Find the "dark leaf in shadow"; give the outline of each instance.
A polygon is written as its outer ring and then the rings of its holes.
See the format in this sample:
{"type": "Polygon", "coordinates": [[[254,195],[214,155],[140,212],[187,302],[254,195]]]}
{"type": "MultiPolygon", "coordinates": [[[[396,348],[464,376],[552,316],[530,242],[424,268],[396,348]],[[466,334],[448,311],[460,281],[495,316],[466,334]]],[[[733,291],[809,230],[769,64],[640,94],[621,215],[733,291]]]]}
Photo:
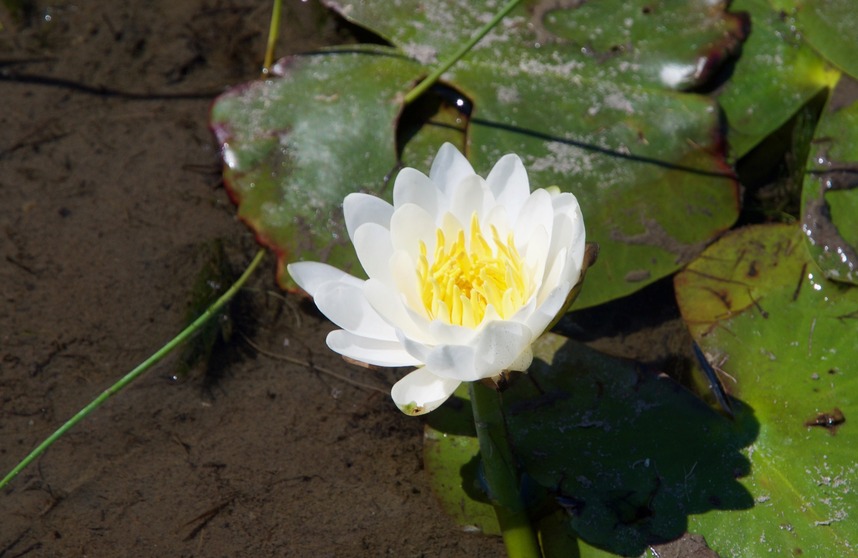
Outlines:
{"type": "Polygon", "coordinates": [[[750,407],[733,399],[736,421],[727,420],[665,375],[656,374],[635,363],[613,358],[561,337],[548,334],[535,347],[537,357],[528,375],[521,378],[505,395],[508,425],[515,450],[526,473],[555,494],[558,502],[569,513],[569,526],[588,543],[621,555],[639,556],[648,546],[678,538],[687,531],[689,515],[715,510],[736,510],[752,508],[753,498],[737,479],[749,473],[749,461],[739,451],[754,441],[760,427],[750,407]]]}

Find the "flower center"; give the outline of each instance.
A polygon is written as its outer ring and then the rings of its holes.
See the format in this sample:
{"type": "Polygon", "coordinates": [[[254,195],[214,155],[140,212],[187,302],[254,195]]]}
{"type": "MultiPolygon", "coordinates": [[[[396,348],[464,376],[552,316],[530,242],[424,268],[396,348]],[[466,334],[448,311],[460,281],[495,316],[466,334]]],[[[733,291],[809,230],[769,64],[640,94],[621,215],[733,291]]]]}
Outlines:
{"type": "Polygon", "coordinates": [[[503,243],[495,227],[491,227],[492,237],[487,239],[482,233],[476,213],[471,218],[470,237],[466,243],[465,230],[460,230],[455,241],[448,247],[443,231],[439,228],[434,256],[430,264],[425,243],[421,241],[418,274],[421,298],[430,319],[440,319],[448,323],[473,328],[480,324],[485,316],[487,307],[492,306],[501,319],[509,318],[526,303],[532,289],[531,282],[523,261],[515,247],[512,232],[503,243]]]}

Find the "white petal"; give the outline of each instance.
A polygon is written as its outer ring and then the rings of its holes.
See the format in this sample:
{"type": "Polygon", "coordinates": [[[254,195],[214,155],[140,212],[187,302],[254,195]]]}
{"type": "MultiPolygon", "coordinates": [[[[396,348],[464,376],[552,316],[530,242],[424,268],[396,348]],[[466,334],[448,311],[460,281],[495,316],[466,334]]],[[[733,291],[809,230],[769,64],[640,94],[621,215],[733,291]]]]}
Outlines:
{"type": "Polygon", "coordinates": [[[551,195],[552,205],[556,213],[564,213],[571,216],[576,214],[579,218],[581,214],[579,203],[573,193],[566,192],[560,192],[551,195]]]}
{"type": "Polygon", "coordinates": [[[483,332],[477,346],[478,363],[481,369],[478,373],[480,378],[487,378],[509,369],[514,365],[521,366],[521,356],[530,346],[535,339],[535,335],[524,323],[508,322],[491,322],[483,332]]]}
{"type": "Polygon", "coordinates": [[[521,355],[531,344],[536,339],[532,331],[524,324],[516,322],[490,322],[481,333],[477,346],[477,356],[483,364],[484,370],[480,375],[481,378],[487,378],[494,375],[503,370],[508,370],[510,366],[518,361],[521,355]]]}
{"type": "MultiPolygon", "coordinates": [[[[466,345],[474,343],[474,340],[487,325],[495,321],[500,321],[500,316],[492,305],[486,307],[485,314],[482,322],[476,329],[447,323],[439,319],[431,320],[422,312],[409,305],[405,305],[404,309],[410,320],[420,332],[414,335],[405,331],[408,336],[420,343],[425,343],[433,346],[440,345],[466,345]]],[[[523,323],[528,315],[536,308],[535,300],[517,313],[512,319],[523,323]]],[[[411,352],[417,358],[421,358],[417,352],[411,352]]],[[[418,309],[422,310],[422,303],[418,309]]]]}
{"type": "Polygon", "coordinates": [[[545,299],[524,321],[531,331],[537,336],[541,335],[561,310],[562,310],[572,286],[574,286],[570,283],[564,282],[546,294],[545,299]]]}
{"type": "Polygon", "coordinates": [[[414,168],[403,168],[397,176],[394,185],[393,194],[394,208],[398,209],[405,204],[412,203],[422,208],[430,214],[434,215],[439,213],[439,199],[441,195],[437,185],[424,174],[414,168]]]}
{"type": "Polygon", "coordinates": [[[333,281],[356,285],[362,285],[364,281],[348,274],[330,265],[318,262],[295,262],[287,265],[287,271],[296,283],[311,296],[315,295],[321,285],[333,281]]]}
{"type": "Polygon", "coordinates": [[[582,240],[582,242],[571,245],[565,255],[565,261],[561,272],[558,281],[563,282],[568,282],[570,288],[578,282],[582,269],[585,250],[585,244],[582,240]]]}
{"type": "Polygon", "coordinates": [[[397,341],[388,341],[363,337],[351,333],[344,330],[334,330],[328,334],[326,341],[330,349],[346,357],[369,364],[388,367],[415,366],[421,363],[408,354],[397,341]]]}
{"type": "Polygon", "coordinates": [[[460,381],[474,381],[480,379],[480,371],[477,367],[474,347],[466,345],[443,345],[432,349],[427,356],[426,361],[427,367],[434,373],[443,377],[456,379],[460,381]]]}
{"type": "Polygon", "coordinates": [[[527,371],[531,364],[533,359],[532,347],[529,344],[524,350],[507,368],[507,370],[516,371],[527,371]]]}
{"type": "Polygon", "coordinates": [[[425,363],[433,349],[434,345],[431,341],[427,342],[419,340],[409,336],[401,330],[397,331],[398,340],[400,344],[408,354],[412,356],[416,360],[425,363]]]}
{"type": "Polygon", "coordinates": [[[576,237],[581,231],[576,232],[576,223],[570,215],[563,213],[555,214],[552,233],[551,243],[548,254],[549,259],[553,261],[559,257],[559,253],[563,251],[565,256],[571,246],[578,241],[576,237]]]}
{"type": "Polygon", "coordinates": [[[458,387],[461,382],[454,379],[438,377],[423,368],[418,368],[401,379],[394,385],[391,391],[391,395],[395,403],[404,413],[415,416],[427,413],[435,409],[448,399],[458,387]]]}
{"type": "Polygon", "coordinates": [[[554,228],[552,232],[552,239],[548,257],[551,261],[557,258],[561,249],[566,249],[567,267],[564,274],[574,285],[577,280],[582,265],[585,248],[586,237],[583,218],[576,198],[571,193],[563,193],[553,197],[552,202],[554,209],[554,228]]]}
{"type": "MultiPolygon", "coordinates": [[[[434,320],[428,324],[431,335],[436,344],[470,344],[477,334],[479,330],[467,327],[451,324],[438,320],[434,320]]],[[[488,322],[484,319],[483,324],[488,322]]]]}
{"type": "Polygon", "coordinates": [[[413,309],[426,315],[425,307],[423,303],[419,287],[419,282],[416,263],[409,254],[402,250],[396,251],[391,259],[391,268],[394,280],[394,286],[396,290],[396,295],[400,296],[404,306],[413,309]]]}
{"type": "Polygon", "coordinates": [[[466,225],[466,237],[469,236],[471,218],[475,212],[480,220],[486,212],[488,207],[487,192],[484,181],[480,176],[473,175],[463,179],[451,194],[450,212],[462,223],[466,225]]]}
{"type": "Polygon", "coordinates": [[[551,238],[546,228],[540,225],[535,227],[531,230],[529,239],[523,252],[523,257],[528,268],[533,271],[537,289],[541,285],[549,263],[548,260],[551,238]]]}
{"type": "Polygon", "coordinates": [[[501,205],[495,205],[488,210],[481,221],[481,226],[485,232],[484,234],[490,235],[492,226],[496,228],[501,239],[505,242],[512,229],[511,222],[508,216],[507,209],[501,205]]]}
{"type": "Polygon", "coordinates": [[[565,193],[553,196],[552,201],[555,211],[553,232],[545,276],[538,292],[538,304],[543,304],[550,293],[562,283],[566,284],[570,289],[577,283],[581,270],[585,249],[585,232],[583,220],[578,203],[573,194],[565,193]]]}
{"type": "Polygon", "coordinates": [[[509,218],[515,221],[521,208],[530,194],[529,180],[521,159],[517,155],[509,154],[502,157],[495,165],[487,177],[486,181],[498,204],[506,207],[509,218]]]}
{"type": "Polygon", "coordinates": [[[429,175],[429,178],[437,185],[441,192],[448,194],[466,177],[474,175],[475,173],[472,167],[465,157],[450,143],[444,143],[438,152],[432,164],[429,175]]]}
{"type": "Polygon", "coordinates": [[[428,336],[411,318],[411,313],[406,310],[405,302],[401,293],[392,290],[386,285],[375,279],[369,279],[364,286],[364,295],[373,309],[389,323],[409,337],[425,342],[431,341],[428,336]]]}
{"type": "Polygon", "coordinates": [[[314,302],[322,313],[335,324],[350,332],[363,337],[392,341],[397,341],[395,329],[377,313],[367,301],[363,293],[364,285],[357,285],[340,282],[330,282],[321,286],[314,298],[314,302]]]}
{"type": "Polygon", "coordinates": [[[393,207],[385,201],[377,197],[362,193],[351,193],[346,196],[343,203],[344,219],[350,239],[354,242],[354,233],[360,226],[366,223],[376,223],[385,228],[389,228],[390,219],[393,213],[393,207]]]}
{"type": "Polygon", "coordinates": [[[420,241],[424,242],[430,257],[434,253],[436,242],[436,236],[437,226],[435,222],[435,216],[416,204],[409,203],[398,207],[391,217],[390,224],[391,236],[394,249],[403,250],[408,253],[416,264],[420,254],[420,241]]]}
{"type": "MultiPolygon", "coordinates": [[[[525,304],[511,317],[509,317],[507,321],[520,323],[528,325],[531,317],[537,310],[538,308],[536,296],[531,296],[525,304]]],[[[528,328],[531,330],[534,340],[542,332],[537,332],[532,328],[528,328]]]]}
{"type": "Polygon", "coordinates": [[[443,214],[437,223],[439,228],[444,232],[446,246],[449,248],[456,240],[459,231],[465,228],[462,222],[451,213],[448,212],[443,214]]]}
{"type": "Polygon", "coordinates": [[[530,329],[525,324],[508,321],[495,321],[487,324],[470,345],[445,345],[431,348],[425,361],[427,369],[439,376],[457,379],[463,381],[473,381],[494,376],[507,369],[513,364],[518,362],[519,357],[532,342],[533,336],[530,329]]]}
{"type": "Polygon", "coordinates": [[[537,294],[537,304],[541,305],[550,292],[557,288],[562,280],[572,285],[571,280],[565,272],[567,267],[567,252],[566,248],[561,248],[560,252],[556,254],[554,260],[549,264],[537,294]]]}
{"type": "Polygon", "coordinates": [[[579,218],[576,222],[576,230],[574,233],[576,240],[566,255],[567,267],[564,271],[564,276],[570,279],[571,285],[577,283],[582,269],[584,257],[586,249],[585,234],[583,219],[579,218]]]}
{"type": "Polygon", "coordinates": [[[580,277],[583,265],[583,261],[586,247],[582,242],[580,246],[574,246],[567,255],[566,261],[566,265],[563,271],[563,277],[568,278],[570,285],[574,286],[578,281],[580,277]]]}
{"type": "Polygon", "coordinates": [[[375,223],[367,223],[360,226],[355,232],[353,242],[359,260],[368,277],[378,279],[388,286],[393,284],[390,267],[390,260],[393,250],[390,231],[382,226],[375,223]]]}
{"type": "Polygon", "coordinates": [[[410,321],[414,323],[420,334],[414,335],[409,334],[410,337],[424,343],[429,343],[433,345],[452,344],[469,344],[478,332],[478,330],[461,326],[452,325],[444,322],[439,319],[431,320],[425,315],[422,306],[417,309],[412,308],[409,304],[405,309],[409,317],[410,321]]]}
{"type": "Polygon", "coordinates": [[[516,246],[522,254],[526,253],[535,229],[543,226],[551,239],[554,217],[554,209],[551,196],[547,191],[539,189],[533,192],[529,197],[522,208],[515,223],[514,232],[516,246]]]}

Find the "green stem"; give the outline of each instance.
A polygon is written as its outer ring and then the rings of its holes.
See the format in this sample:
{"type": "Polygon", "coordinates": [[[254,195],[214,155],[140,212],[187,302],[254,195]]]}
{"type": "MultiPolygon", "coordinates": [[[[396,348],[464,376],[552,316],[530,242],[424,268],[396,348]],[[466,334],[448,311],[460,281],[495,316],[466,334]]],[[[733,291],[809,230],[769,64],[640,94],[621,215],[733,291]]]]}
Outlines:
{"type": "Polygon", "coordinates": [[[209,320],[214,317],[223,306],[231,300],[249,278],[261,262],[265,254],[264,250],[260,249],[239,279],[198,318],[159,350],[103,392],[95,399],[82,409],[34,449],[0,481],[0,489],[10,482],[13,478],[39,456],[58,439],[113,395],[117,393],[147,370],[166,356],[195,333],[209,320]]]}
{"type": "Polygon", "coordinates": [[[538,558],[542,556],[538,541],[519,493],[519,476],[508,440],[505,424],[501,410],[499,392],[478,382],[469,383],[470,398],[480,447],[480,454],[489,494],[495,509],[507,552],[509,558],[538,558]]]}
{"type": "Polygon", "coordinates": [[[281,17],[281,12],[282,0],[273,0],[272,14],[270,22],[266,49],[263,66],[263,74],[268,74],[273,63],[274,55],[274,51],[278,37],[281,17]]]}
{"type": "Polygon", "coordinates": [[[519,4],[520,0],[510,0],[496,15],[467,42],[438,67],[406,94],[403,101],[407,105],[414,101],[428,89],[437,82],[441,75],[466,54],[493,28],[513,9],[519,4]]]}

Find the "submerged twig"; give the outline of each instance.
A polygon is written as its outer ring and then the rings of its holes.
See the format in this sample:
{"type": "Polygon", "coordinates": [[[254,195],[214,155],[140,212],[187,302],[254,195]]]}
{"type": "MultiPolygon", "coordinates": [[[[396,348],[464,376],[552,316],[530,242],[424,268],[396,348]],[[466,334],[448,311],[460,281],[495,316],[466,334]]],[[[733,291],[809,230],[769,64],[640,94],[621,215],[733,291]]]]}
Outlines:
{"type": "Polygon", "coordinates": [[[351,385],[355,387],[367,389],[385,394],[389,393],[389,388],[381,388],[349,378],[324,367],[321,367],[307,361],[266,350],[254,343],[248,336],[241,332],[239,332],[242,337],[253,349],[259,353],[274,359],[280,360],[323,373],[351,385]]]}

